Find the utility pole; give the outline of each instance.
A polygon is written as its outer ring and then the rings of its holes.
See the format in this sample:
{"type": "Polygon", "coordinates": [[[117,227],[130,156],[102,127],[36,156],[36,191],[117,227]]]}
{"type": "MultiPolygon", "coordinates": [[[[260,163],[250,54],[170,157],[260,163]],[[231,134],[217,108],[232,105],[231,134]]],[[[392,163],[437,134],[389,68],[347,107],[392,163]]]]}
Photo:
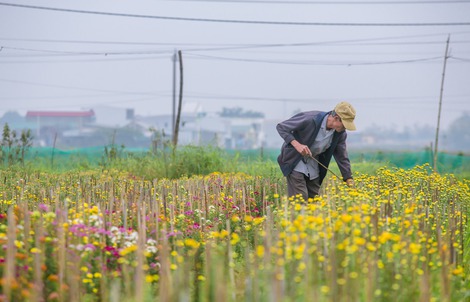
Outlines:
{"type": "Polygon", "coordinates": [[[173,62],[173,95],[172,114],[172,126],[171,131],[173,136],[175,132],[175,128],[176,104],[176,70],[177,56],[177,52],[175,48],[174,53],[172,58],[173,62]]]}
{"type": "Polygon", "coordinates": [[[447,60],[448,58],[448,51],[450,39],[450,35],[449,35],[447,40],[445,52],[444,62],[442,75],[440,93],[439,104],[438,115],[436,132],[434,149],[433,168],[436,173],[437,171],[437,167],[438,147],[438,143],[440,124],[440,119],[441,113],[442,103],[444,84],[445,73],[447,60]]]}
{"type": "Polygon", "coordinates": [[[179,91],[179,99],[178,108],[175,125],[175,129],[173,137],[173,143],[175,150],[178,142],[179,129],[180,119],[182,106],[183,88],[183,69],[182,54],[180,49],[178,53],[180,72],[180,79],[179,84],[180,82],[179,91]]]}

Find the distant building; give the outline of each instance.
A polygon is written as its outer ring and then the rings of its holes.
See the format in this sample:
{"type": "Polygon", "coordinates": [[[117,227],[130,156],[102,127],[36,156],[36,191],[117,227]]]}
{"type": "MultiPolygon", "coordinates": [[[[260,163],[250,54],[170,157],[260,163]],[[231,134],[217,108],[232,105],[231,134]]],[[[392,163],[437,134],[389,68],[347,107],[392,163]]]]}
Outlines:
{"type": "Polygon", "coordinates": [[[57,136],[61,136],[64,131],[74,130],[80,132],[95,121],[95,115],[93,110],[88,110],[84,111],[28,111],[25,117],[26,121],[32,124],[35,124],[35,131],[34,136],[40,145],[52,145],[57,136]]]}
{"type": "MultiPolygon", "coordinates": [[[[264,126],[264,117],[259,115],[251,114],[240,115],[214,114],[209,115],[203,111],[201,106],[197,103],[188,103],[183,106],[180,119],[178,141],[178,145],[195,145],[199,146],[210,145],[230,149],[254,149],[262,147],[265,141],[264,126]]],[[[154,116],[138,117],[138,120],[146,123],[152,125],[162,138],[171,141],[173,134],[173,123],[174,119],[171,114],[163,114],[154,116]]]]}
{"type": "Polygon", "coordinates": [[[134,109],[130,108],[123,108],[104,106],[94,106],[93,111],[95,114],[95,119],[94,124],[97,126],[111,128],[118,128],[123,127],[131,123],[135,120],[135,116],[134,109]]]}
{"type": "Polygon", "coordinates": [[[57,127],[63,129],[74,129],[83,127],[85,125],[92,123],[95,119],[95,115],[93,110],[89,110],[85,111],[28,111],[26,114],[26,120],[30,122],[35,122],[38,130],[42,128],[49,127],[57,127]]]}
{"type": "MultiPolygon", "coordinates": [[[[198,103],[185,103],[182,108],[179,124],[178,144],[182,145],[193,144],[197,145],[198,140],[196,138],[199,127],[199,123],[205,115],[200,104],[198,103]]],[[[163,140],[171,141],[172,140],[174,128],[172,123],[176,122],[176,118],[171,114],[158,114],[160,115],[144,116],[139,116],[135,118],[140,123],[149,125],[161,136],[163,140]]]]}

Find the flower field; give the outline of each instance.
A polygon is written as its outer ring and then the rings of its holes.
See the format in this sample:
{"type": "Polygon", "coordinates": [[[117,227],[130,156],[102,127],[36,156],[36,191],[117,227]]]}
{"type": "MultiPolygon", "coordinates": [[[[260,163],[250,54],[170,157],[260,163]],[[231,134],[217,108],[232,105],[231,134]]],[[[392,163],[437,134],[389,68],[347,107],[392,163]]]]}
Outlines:
{"type": "Polygon", "coordinates": [[[470,203],[470,181],[458,181],[453,176],[431,173],[428,166],[420,166],[410,170],[381,168],[373,175],[355,174],[356,188],[349,188],[333,177],[326,179],[320,196],[307,202],[293,198],[286,199],[284,180],[267,179],[243,174],[217,173],[173,180],[161,179],[146,181],[122,172],[101,170],[58,174],[34,173],[6,170],[0,172],[0,301],[468,301],[470,297],[470,230],[468,222],[470,203]]]}

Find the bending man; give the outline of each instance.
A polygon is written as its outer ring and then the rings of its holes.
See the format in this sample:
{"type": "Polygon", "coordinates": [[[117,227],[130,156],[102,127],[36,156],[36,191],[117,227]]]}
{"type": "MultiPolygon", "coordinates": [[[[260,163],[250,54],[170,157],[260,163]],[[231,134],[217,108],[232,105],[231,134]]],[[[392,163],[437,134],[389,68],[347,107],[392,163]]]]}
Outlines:
{"type": "Polygon", "coordinates": [[[318,195],[321,184],[327,172],[327,168],[333,155],[342,175],[344,181],[350,186],[354,185],[351,168],[346,146],[347,130],[356,131],[354,121],[356,113],[352,105],[346,102],[338,103],[334,110],[329,112],[313,111],[301,112],[278,124],[276,128],[279,134],[284,140],[278,160],[282,172],[286,178],[289,197],[301,194],[305,201],[318,195]]]}

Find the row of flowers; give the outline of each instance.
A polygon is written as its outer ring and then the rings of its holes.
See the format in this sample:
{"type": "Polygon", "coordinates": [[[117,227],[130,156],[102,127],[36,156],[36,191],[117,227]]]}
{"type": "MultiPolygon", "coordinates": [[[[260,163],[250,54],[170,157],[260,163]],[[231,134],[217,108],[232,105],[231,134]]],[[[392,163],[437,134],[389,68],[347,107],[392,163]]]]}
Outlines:
{"type": "Polygon", "coordinates": [[[110,296],[109,284],[118,279],[121,286],[116,289],[126,295],[140,295],[139,285],[148,288],[151,295],[159,295],[163,301],[167,295],[183,295],[175,290],[186,284],[192,284],[188,290],[202,297],[211,295],[215,284],[224,287],[226,292],[237,292],[238,298],[257,297],[281,289],[281,297],[305,300],[312,294],[328,299],[356,299],[365,295],[391,300],[397,297],[406,300],[416,300],[427,295],[437,300],[464,297],[469,284],[468,255],[464,255],[464,242],[470,237],[467,222],[470,196],[469,182],[432,173],[424,166],[409,170],[380,168],[375,175],[356,175],[356,189],[348,188],[333,177],[327,180],[321,195],[306,203],[299,197],[286,198],[282,183],[241,174],[213,174],[206,176],[149,182],[115,171],[87,172],[80,175],[21,175],[1,175],[8,179],[1,188],[0,244],[1,300],[27,300],[36,293],[49,300],[88,296],[89,300],[100,300],[110,296]],[[357,284],[370,284],[361,291],[357,284]],[[255,285],[265,290],[249,291],[255,285]]]}

